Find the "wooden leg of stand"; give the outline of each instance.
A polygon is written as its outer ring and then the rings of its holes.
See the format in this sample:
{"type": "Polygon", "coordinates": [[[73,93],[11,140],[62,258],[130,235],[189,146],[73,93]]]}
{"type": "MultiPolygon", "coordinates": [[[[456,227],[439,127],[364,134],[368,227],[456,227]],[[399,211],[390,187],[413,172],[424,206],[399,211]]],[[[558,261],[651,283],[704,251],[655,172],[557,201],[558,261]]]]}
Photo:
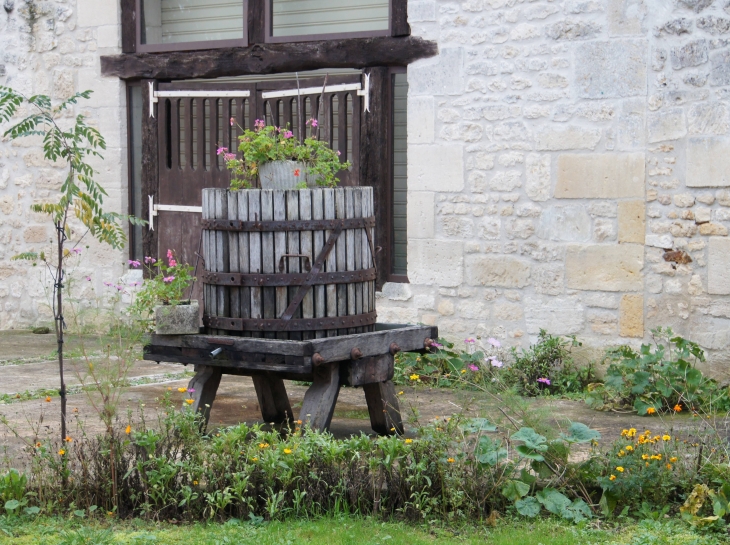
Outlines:
{"type": "Polygon", "coordinates": [[[322,365],[315,369],[313,384],[305,394],[299,418],[303,423],[313,429],[323,431],[329,428],[334,411],[340,387],[339,372],[339,362],[322,365]]]}
{"type": "Polygon", "coordinates": [[[372,430],[381,435],[391,435],[395,433],[402,435],[404,430],[398,401],[392,381],[388,381],[379,383],[363,385],[370,417],[372,430]]]}
{"type": "Polygon", "coordinates": [[[293,422],[293,414],[287,394],[283,379],[267,374],[265,375],[256,375],[252,376],[263,420],[268,423],[274,423],[279,424],[286,421],[293,422]]]}
{"type": "Polygon", "coordinates": [[[188,386],[189,390],[193,390],[189,395],[193,400],[192,404],[183,401],[183,407],[190,407],[192,410],[201,412],[204,417],[206,427],[210,416],[210,411],[216,396],[217,390],[221,381],[222,371],[220,367],[216,367],[200,365],[196,365],[195,370],[196,374],[191,380],[188,386]]]}

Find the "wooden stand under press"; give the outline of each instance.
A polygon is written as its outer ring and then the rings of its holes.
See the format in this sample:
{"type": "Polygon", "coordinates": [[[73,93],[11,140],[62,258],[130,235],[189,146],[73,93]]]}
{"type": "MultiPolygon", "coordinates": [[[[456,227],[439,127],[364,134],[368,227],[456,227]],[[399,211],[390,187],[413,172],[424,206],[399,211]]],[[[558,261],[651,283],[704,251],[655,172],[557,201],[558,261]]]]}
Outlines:
{"type": "Polygon", "coordinates": [[[404,430],[398,401],[392,380],[394,371],[394,355],[400,351],[424,351],[438,335],[438,328],[427,326],[407,326],[377,323],[373,332],[315,339],[303,341],[208,335],[154,336],[144,350],[144,360],[194,364],[196,373],[190,383],[190,388],[194,389],[192,409],[202,412],[207,421],[223,374],[252,376],[264,422],[274,423],[293,422],[294,418],[283,380],[287,379],[313,382],[305,394],[299,417],[307,427],[318,430],[327,430],[331,422],[340,387],[344,385],[363,387],[373,430],[380,435],[402,434],[404,430]]]}

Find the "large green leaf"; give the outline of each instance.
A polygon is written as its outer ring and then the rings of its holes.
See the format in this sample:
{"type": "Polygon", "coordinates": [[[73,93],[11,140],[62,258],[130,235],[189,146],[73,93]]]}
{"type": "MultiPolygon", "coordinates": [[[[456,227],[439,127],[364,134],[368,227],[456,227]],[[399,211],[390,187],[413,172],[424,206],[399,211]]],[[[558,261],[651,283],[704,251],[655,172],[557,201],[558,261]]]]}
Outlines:
{"type": "Polygon", "coordinates": [[[518,432],[511,436],[512,440],[522,441],[525,444],[516,446],[515,449],[519,454],[527,458],[540,461],[545,460],[541,453],[548,450],[548,446],[546,443],[546,438],[536,432],[531,428],[521,428],[518,432]]]}
{"type": "Polygon", "coordinates": [[[502,494],[507,498],[512,501],[516,501],[527,495],[530,489],[530,486],[520,481],[516,480],[509,480],[502,490],[502,494]]]}
{"type": "Polygon", "coordinates": [[[494,466],[507,457],[507,450],[503,448],[501,442],[495,441],[488,437],[482,435],[479,439],[476,451],[476,458],[479,463],[494,466]]]}
{"type": "Polygon", "coordinates": [[[515,506],[518,512],[522,515],[531,518],[533,518],[540,514],[541,509],[541,505],[535,497],[530,496],[516,501],[515,506]]]}
{"type": "Polygon", "coordinates": [[[546,488],[546,489],[539,491],[536,495],[537,500],[550,512],[562,516],[562,514],[571,504],[570,499],[556,489],[546,488]]]}
{"type": "Polygon", "coordinates": [[[473,418],[466,421],[462,426],[463,431],[468,433],[489,432],[495,432],[498,428],[488,420],[484,418],[473,418]]]}
{"type": "Polygon", "coordinates": [[[602,437],[599,432],[590,428],[583,423],[573,422],[571,424],[567,434],[561,434],[561,438],[568,443],[585,443],[598,440],[602,437]]]}
{"type": "Polygon", "coordinates": [[[591,517],[592,513],[589,506],[581,499],[574,499],[573,502],[560,513],[563,518],[577,523],[591,517]]]}

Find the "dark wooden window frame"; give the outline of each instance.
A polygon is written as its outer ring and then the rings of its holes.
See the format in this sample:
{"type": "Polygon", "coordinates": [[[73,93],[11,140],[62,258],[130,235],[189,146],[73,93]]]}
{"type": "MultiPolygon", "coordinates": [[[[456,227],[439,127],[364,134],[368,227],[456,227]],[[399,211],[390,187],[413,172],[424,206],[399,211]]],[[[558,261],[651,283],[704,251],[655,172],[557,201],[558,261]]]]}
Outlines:
{"type": "MultiPolygon", "coordinates": [[[[134,51],[144,53],[199,50],[204,49],[214,49],[228,47],[247,47],[249,44],[249,0],[241,0],[243,15],[243,35],[241,39],[216,40],[189,42],[183,42],[167,44],[145,44],[141,43],[143,16],[142,4],[143,0],[133,0],[134,12],[131,17],[123,13],[122,20],[131,19],[134,24],[134,51]]],[[[131,3],[130,0],[122,0],[123,9],[129,9],[131,3]]],[[[133,52],[125,49],[123,40],[123,51],[128,52],[133,52]]],[[[125,33],[123,29],[123,38],[125,33]]]]}
{"type": "Polygon", "coordinates": [[[407,274],[403,275],[393,273],[394,263],[395,244],[394,225],[394,192],[395,188],[394,171],[394,140],[395,136],[394,131],[394,98],[395,76],[397,74],[407,73],[406,67],[390,67],[388,71],[388,79],[387,83],[388,93],[388,107],[389,105],[388,117],[389,129],[387,141],[388,151],[388,161],[389,173],[386,179],[387,190],[390,200],[387,204],[389,212],[388,218],[389,222],[388,229],[388,234],[389,238],[388,242],[387,263],[387,282],[410,283],[407,274]]]}
{"type": "Polygon", "coordinates": [[[389,36],[393,36],[394,24],[394,3],[398,3],[401,0],[388,0],[389,7],[388,24],[388,28],[383,30],[354,32],[332,33],[305,35],[281,36],[273,37],[273,4],[274,0],[265,0],[265,28],[264,37],[265,43],[284,43],[325,40],[351,38],[359,38],[389,36]]]}
{"type": "Polygon", "coordinates": [[[389,30],[379,31],[285,37],[271,37],[271,0],[242,0],[244,15],[243,39],[237,40],[223,40],[175,43],[176,44],[141,44],[141,29],[142,21],[141,0],[120,0],[122,15],[122,53],[160,53],[182,51],[217,49],[236,47],[246,47],[250,45],[262,43],[290,43],[350,39],[361,37],[376,38],[410,36],[410,28],[407,21],[407,0],[389,0],[389,30]]]}
{"type": "MultiPolygon", "coordinates": [[[[132,116],[131,99],[132,88],[140,86],[139,82],[128,82],[125,89],[126,109],[127,135],[127,164],[128,200],[128,214],[141,218],[141,211],[135,210],[134,195],[136,187],[134,182],[133,165],[134,161],[133,146],[132,116]]],[[[131,223],[128,223],[128,240],[129,260],[135,259],[136,235],[134,227],[131,223]]]]}

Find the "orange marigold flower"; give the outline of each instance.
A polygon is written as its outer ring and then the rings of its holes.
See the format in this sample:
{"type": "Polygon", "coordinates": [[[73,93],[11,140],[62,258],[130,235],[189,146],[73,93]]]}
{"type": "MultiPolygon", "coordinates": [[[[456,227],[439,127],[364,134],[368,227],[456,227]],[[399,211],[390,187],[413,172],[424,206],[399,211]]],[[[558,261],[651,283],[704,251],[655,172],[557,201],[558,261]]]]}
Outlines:
{"type": "Polygon", "coordinates": [[[647,414],[651,415],[656,413],[656,409],[653,407],[649,407],[647,410],[647,414]]]}
{"type": "Polygon", "coordinates": [[[615,470],[622,473],[623,471],[624,473],[624,468],[622,466],[618,466],[614,469],[617,469],[615,470]]]}
{"type": "Polygon", "coordinates": [[[673,463],[677,462],[678,460],[678,458],[676,457],[670,457],[669,461],[673,463]]]}
{"type": "Polygon", "coordinates": [[[179,387],[177,390],[178,392],[183,393],[187,392],[187,388],[183,387],[179,387]]]}
{"type": "Polygon", "coordinates": [[[188,398],[186,400],[185,398],[185,403],[189,404],[187,405],[192,405],[194,403],[194,399],[188,398]]]}
{"type": "Polygon", "coordinates": [[[284,454],[288,454],[287,455],[292,453],[293,452],[292,449],[288,448],[286,448],[283,450],[284,454]]]}
{"type": "Polygon", "coordinates": [[[666,466],[667,469],[671,470],[673,466],[672,465],[672,464],[667,463],[666,466]]]}
{"type": "Polygon", "coordinates": [[[66,453],[67,452],[63,449],[60,449],[58,452],[58,453],[60,456],[64,456],[66,453]]]}
{"type": "Polygon", "coordinates": [[[45,399],[46,402],[50,403],[51,401],[51,397],[49,396],[48,395],[45,399]]]}
{"type": "Polygon", "coordinates": [[[39,442],[38,442],[35,444],[36,448],[39,448],[43,445],[39,442]]]}
{"type": "Polygon", "coordinates": [[[73,441],[73,440],[70,436],[66,436],[65,441],[65,442],[69,443],[73,441]]]}
{"type": "Polygon", "coordinates": [[[408,444],[409,444],[413,443],[413,439],[412,439],[408,438],[410,439],[405,439],[405,443],[408,444]]]}
{"type": "Polygon", "coordinates": [[[616,480],[616,476],[612,474],[611,476],[610,474],[609,480],[612,481],[616,480]]]}
{"type": "Polygon", "coordinates": [[[450,458],[447,459],[447,462],[450,463],[454,463],[455,461],[455,459],[450,457],[450,458]]]}
{"type": "Polygon", "coordinates": [[[125,429],[125,434],[129,435],[130,434],[132,430],[131,425],[128,425],[125,429]]]}
{"type": "Polygon", "coordinates": [[[674,409],[675,412],[681,412],[682,410],[682,406],[680,404],[676,404],[673,409],[674,409]]]}
{"type": "Polygon", "coordinates": [[[667,434],[666,434],[662,436],[662,440],[666,442],[671,440],[671,436],[667,434]]]}
{"type": "Polygon", "coordinates": [[[634,450],[634,447],[630,445],[627,445],[625,448],[625,450],[630,452],[634,450]]]}

